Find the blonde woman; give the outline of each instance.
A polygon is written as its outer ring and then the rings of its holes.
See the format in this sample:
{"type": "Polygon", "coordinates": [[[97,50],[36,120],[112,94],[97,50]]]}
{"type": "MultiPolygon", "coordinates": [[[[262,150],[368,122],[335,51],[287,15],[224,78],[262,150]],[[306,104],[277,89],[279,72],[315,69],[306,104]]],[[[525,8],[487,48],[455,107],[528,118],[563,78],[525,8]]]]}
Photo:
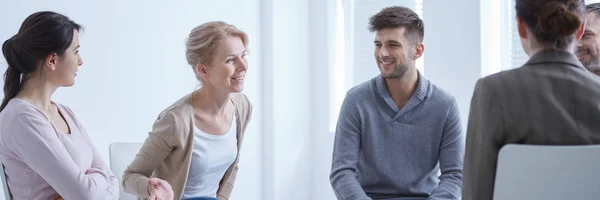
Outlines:
{"type": "Polygon", "coordinates": [[[217,21],[203,24],[193,29],[189,35],[187,43],[186,57],[197,78],[203,84],[200,88],[185,96],[161,112],[143,146],[123,175],[123,184],[125,191],[145,199],[157,200],[188,199],[229,199],[236,175],[240,148],[246,127],[251,117],[252,107],[246,96],[242,93],[247,66],[246,60],[248,37],[244,32],[229,24],[217,21]]]}

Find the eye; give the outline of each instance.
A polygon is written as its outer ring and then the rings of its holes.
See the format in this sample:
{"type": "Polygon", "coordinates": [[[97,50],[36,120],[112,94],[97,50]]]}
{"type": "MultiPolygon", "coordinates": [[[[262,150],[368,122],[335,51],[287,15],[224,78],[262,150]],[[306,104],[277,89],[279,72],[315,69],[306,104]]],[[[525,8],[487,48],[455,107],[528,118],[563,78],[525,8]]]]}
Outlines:
{"type": "Polygon", "coordinates": [[[231,58],[227,60],[226,63],[230,63],[234,61],[234,60],[235,59],[231,58]]]}
{"type": "Polygon", "coordinates": [[[375,45],[376,47],[380,47],[383,46],[379,43],[376,43],[375,45]]]}
{"type": "Polygon", "coordinates": [[[396,43],[393,43],[388,45],[393,48],[397,48],[401,47],[401,45],[396,43]]]}

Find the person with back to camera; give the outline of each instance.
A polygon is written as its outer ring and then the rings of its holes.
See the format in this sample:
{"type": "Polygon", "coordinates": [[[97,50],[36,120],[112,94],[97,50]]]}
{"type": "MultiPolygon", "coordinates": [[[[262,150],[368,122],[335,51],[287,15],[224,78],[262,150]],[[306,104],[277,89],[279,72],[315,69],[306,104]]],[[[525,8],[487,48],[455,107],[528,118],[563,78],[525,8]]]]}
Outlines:
{"type": "Polygon", "coordinates": [[[523,48],[530,58],[524,65],[518,68],[501,72],[479,79],[476,84],[471,103],[467,132],[465,160],[463,174],[463,200],[487,200],[492,199],[499,150],[506,144],[569,145],[583,145],[600,144],[600,79],[586,69],[574,54],[575,47],[584,33],[585,5],[583,0],[516,0],[518,31],[523,48]]]}

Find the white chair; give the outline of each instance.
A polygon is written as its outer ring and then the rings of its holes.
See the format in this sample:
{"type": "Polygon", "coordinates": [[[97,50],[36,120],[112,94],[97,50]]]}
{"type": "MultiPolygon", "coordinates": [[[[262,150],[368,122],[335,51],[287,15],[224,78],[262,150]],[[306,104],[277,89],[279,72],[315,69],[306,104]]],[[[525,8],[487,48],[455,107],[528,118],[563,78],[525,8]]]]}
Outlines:
{"type": "Polygon", "coordinates": [[[109,149],[110,168],[117,177],[119,181],[120,189],[119,195],[119,200],[137,200],[136,196],[132,195],[128,193],[124,192],[121,182],[124,171],[127,167],[133,160],[144,143],[130,143],[116,142],[110,144],[109,149]]]}
{"type": "Polygon", "coordinates": [[[511,144],[501,148],[498,158],[498,162],[494,190],[494,200],[528,200],[535,199],[554,200],[575,199],[579,200],[600,198],[600,145],[562,146],[528,145],[521,145],[511,144]]]}
{"type": "Polygon", "coordinates": [[[4,168],[3,164],[0,163],[0,173],[3,187],[3,191],[6,200],[10,200],[11,198],[10,191],[9,191],[6,179],[6,174],[5,176],[4,168]]]}

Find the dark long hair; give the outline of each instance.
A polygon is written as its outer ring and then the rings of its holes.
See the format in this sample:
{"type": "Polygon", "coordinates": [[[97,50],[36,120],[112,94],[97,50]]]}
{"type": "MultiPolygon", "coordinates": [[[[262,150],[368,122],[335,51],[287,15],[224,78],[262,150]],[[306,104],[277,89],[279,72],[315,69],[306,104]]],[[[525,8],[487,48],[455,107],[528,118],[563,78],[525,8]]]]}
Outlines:
{"type": "Polygon", "coordinates": [[[2,51],[8,65],[5,75],[4,94],[4,98],[0,107],[0,112],[5,108],[9,101],[17,95],[21,89],[23,82],[21,79],[34,72],[39,68],[46,57],[51,54],[63,55],[65,51],[71,44],[73,37],[74,30],[80,31],[81,26],[62,14],[49,11],[43,11],[34,13],[27,17],[22,24],[17,34],[5,41],[2,46],[2,51]]]}

